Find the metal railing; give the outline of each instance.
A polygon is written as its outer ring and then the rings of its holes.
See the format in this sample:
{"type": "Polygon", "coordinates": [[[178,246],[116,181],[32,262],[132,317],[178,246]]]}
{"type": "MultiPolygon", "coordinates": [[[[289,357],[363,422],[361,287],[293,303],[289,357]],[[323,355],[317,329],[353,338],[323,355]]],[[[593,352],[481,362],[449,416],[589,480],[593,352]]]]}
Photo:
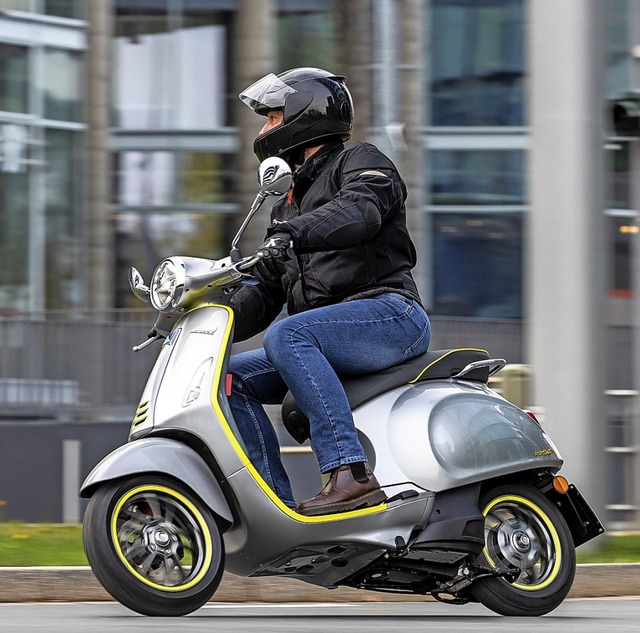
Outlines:
{"type": "MultiPolygon", "coordinates": [[[[155,317],[152,311],[145,309],[94,313],[58,313],[0,317],[0,419],[73,419],[88,423],[131,419],[160,346],[137,353],[132,352],[132,347],[144,340],[155,317]]],[[[637,392],[629,389],[610,389],[606,392],[607,404],[608,446],[604,449],[609,465],[609,476],[607,506],[612,530],[640,530],[640,405],[637,392]]],[[[485,348],[495,357],[505,358],[511,366],[523,363],[523,324],[518,321],[498,321],[458,318],[432,317],[432,349],[468,346],[485,348]]],[[[260,338],[235,347],[242,349],[260,344],[260,338]]],[[[518,381],[526,380],[526,374],[517,371],[518,381]]],[[[510,374],[504,371],[503,383],[510,374]]]]}

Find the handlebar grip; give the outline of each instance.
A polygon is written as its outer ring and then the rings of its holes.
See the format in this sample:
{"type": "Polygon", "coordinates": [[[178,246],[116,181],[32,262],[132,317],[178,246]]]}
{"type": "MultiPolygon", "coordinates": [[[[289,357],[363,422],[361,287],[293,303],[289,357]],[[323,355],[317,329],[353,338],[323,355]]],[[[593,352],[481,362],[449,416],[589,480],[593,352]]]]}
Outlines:
{"type": "Polygon", "coordinates": [[[258,262],[261,257],[258,253],[251,256],[236,264],[236,269],[241,272],[247,272],[258,262]]]}

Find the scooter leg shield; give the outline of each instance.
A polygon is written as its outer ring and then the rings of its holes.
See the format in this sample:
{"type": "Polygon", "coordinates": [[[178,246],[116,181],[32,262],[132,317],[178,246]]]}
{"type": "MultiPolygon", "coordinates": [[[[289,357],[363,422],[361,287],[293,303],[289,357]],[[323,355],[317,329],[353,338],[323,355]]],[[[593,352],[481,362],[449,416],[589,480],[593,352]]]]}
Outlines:
{"type": "Polygon", "coordinates": [[[144,438],[119,447],[103,459],[86,478],[80,489],[80,496],[86,498],[91,497],[98,485],[103,482],[144,473],[154,473],[167,475],[181,481],[195,492],[211,510],[229,526],[233,523],[233,516],[226,499],[210,468],[199,455],[185,444],[166,438],[144,438]]]}

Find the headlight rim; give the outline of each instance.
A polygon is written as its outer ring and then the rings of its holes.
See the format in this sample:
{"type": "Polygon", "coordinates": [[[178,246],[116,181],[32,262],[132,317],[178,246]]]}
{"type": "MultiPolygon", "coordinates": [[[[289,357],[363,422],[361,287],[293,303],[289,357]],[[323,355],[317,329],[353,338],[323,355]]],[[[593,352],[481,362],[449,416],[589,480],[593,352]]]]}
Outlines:
{"type": "Polygon", "coordinates": [[[183,297],[186,277],[184,261],[177,257],[170,257],[162,260],[158,265],[154,271],[149,285],[150,293],[150,302],[155,309],[160,312],[169,312],[178,308],[183,297]],[[158,297],[158,277],[169,265],[171,267],[175,280],[172,292],[165,301],[160,301],[158,297]]]}

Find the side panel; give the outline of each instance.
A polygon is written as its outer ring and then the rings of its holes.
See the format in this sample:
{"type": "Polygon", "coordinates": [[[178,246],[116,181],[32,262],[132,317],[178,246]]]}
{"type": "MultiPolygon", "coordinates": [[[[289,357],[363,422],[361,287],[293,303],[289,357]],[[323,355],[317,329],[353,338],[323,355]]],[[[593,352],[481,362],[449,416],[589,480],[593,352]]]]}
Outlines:
{"type": "Polygon", "coordinates": [[[563,462],[552,442],[539,425],[519,409],[481,384],[463,381],[436,380],[397,388],[366,404],[354,412],[354,418],[365,448],[375,466],[376,477],[385,487],[408,480],[420,488],[437,492],[499,476],[532,469],[558,470],[563,462]]]}
{"type": "Polygon", "coordinates": [[[154,473],[168,475],[181,481],[191,488],[209,507],[213,512],[228,522],[233,523],[232,513],[219,485],[204,460],[190,448],[176,441],[163,438],[146,438],[131,442],[115,450],[103,459],[86,478],[80,489],[80,497],[91,497],[96,486],[103,482],[144,473],[154,473]]]}

